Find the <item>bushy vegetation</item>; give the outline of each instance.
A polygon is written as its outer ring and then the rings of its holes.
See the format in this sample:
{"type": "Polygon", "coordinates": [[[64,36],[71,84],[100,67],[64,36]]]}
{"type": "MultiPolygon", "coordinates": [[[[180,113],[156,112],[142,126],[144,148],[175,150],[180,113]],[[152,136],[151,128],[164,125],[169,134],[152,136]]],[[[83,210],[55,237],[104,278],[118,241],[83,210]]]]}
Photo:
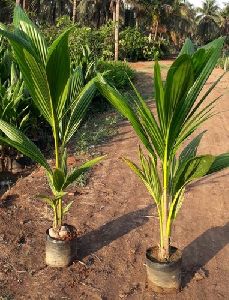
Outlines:
{"type": "Polygon", "coordinates": [[[154,41],[138,29],[129,27],[120,32],[120,58],[130,61],[147,60],[152,60],[156,57],[161,57],[169,51],[168,43],[165,39],[161,38],[156,41],[154,41]]]}
{"type": "Polygon", "coordinates": [[[104,76],[110,83],[112,85],[118,89],[123,89],[129,86],[129,79],[133,79],[134,77],[134,72],[131,68],[126,62],[118,61],[99,61],[97,66],[97,70],[102,73],[104,73],[104,76]]]}
{"type": "MultiPolygon", "coordinates": [[[[94,29],[90,27],[81,27],[78,23],[70,35],[71,57],[74,59],[81,56],[84,48],[89,48],[94,58],[102,60],[110,60],[114,59],[114,43],[113,39],[114,31],[114,22],[109,22],[98,29],[94,29]]],[[[134,61],[141,60],[153,60],[156,53],[160,57],[169,52],[168,41],[165,39],[161,38],[156,41],[154,41],[147,36],[144,32],[136,28],[127,27],[122,30],[121,29],[119,42],[120,50],[119,56],[120,60],[134,61]]],[[[69,17],[65,16],[57,20],[57,26],[42,27],[48,43],[51,43],[56,36],[63,31],[63,29],[72,25],[69,17]]]]}
{"type": "MultiPolygon", "coordinates": [[[[152,60],[156,56],[161,58],[178,53],[184,41],[188,37],[193,39],[199,46],[207,43],[220,36],[228,36],[228,4],[225,4],[224,8],[220,9],[215,0],[206,0],[197,8],[193,7],[189,2],[179,1],[164,1],[140,0],[136,1],[130,0],[122,4],[120,9],[119,28],[119,60],[135,61],[140,60],[152,60]]],[[[65,29],[75,23],[75,28],[70,35],[70,43],[71,57],[76,60],[82,54],[82,49],[89,48],[94,59],[103,60],[113,60],[115,50],[114,41],[115,21],[114,23],[115,7],[112,6],[114,1],[90,1],[84,0],[80,1],[76,1],[76,6],[73,6],[73,1],[62,1],[61,5],[54,0],[49,6],[46,2],[38,1],[32,4],[27,0],[22,2],[29,14],[42,30],[49,44],[65,29]]],[[[10,14],[14,6],[12,1],[5,1],[0,14],[0,18],[6,22],[10,22],[10,14]]]]}
{"type": "MultiPolygon", "coordinates": [[[[76,23],[74,30],[71,32],[69,40],[71,56],[72,58],[80,56],[83,48],[89,47],[94,57],[102,59],[112,59],[114,55],[113,34],[114,26],[112,22],[110,22],[97,29],[85,26],[83,27],[76,23]]],[[[68,16],[64,16],[57,19],[57,24],[54,26],[42,26],[42,30],[49,45],[54,40],[56,36],[60,34],[65,29],[72,26],[72,22],[68,16]]]]}

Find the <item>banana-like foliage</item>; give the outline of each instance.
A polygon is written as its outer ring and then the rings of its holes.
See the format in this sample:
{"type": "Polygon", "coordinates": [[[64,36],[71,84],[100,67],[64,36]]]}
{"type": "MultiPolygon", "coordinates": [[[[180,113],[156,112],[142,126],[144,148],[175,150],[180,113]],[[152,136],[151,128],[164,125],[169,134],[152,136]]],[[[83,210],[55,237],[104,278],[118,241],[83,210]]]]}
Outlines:
{"type": "Polygon", "coordinates": [[[0,138],[2,141],[12,146],[44,167],[46,171],[49,183],[53,193],[53,197],[42,196],[41,198],[53,208],[54,212],[54,228],[58,228],[62,225],[63,214],[67,212],[71,205],[68,204],[64,209],[62,206],[62,198],[65,194],[64,190],[72,183],[76,180],[78,176],[103,159],[103,157],[99,157],[91,160],[71,172],[68,171],[67,164],[67,145],[79,126],[96,91],[95,78],[91,79],[85,86],[81,69],[77,68],[73,71],[71,70],[68,43],[68,38],[71,28],[62,33],[53,43],[48,49],[45,39],[38,29],[19,6],[15,6],[13,23],[14,27],[13,31],[7,30],[2,24],[0,27],[0,34],[9,40],[26,86],[35,104],[52,129],[53,136],[55,144],[55,156],[56,164],[54,169],[49,165],[41,151],[21,132],[13,126],[1,119],[0,122],[0,130],[6,135],[0,138]]]}
{"type": "Polygon", "coordinates": [[[96,84],[100,91],[117,110],[130,121],[141,142],[148,152],[148,156],[139,148],[140,167],[126,158],[124,160],[143,182],[156,203],[160,222],[160,249],[161,259],[169,259],[171,228],[184,199],[185,188],[189,183],[202,177],[219,171],[229,166],[229,153],[225,153],[218,156],[208,155],[197,155],[197,149],[204,132],[197,136],[182,150],[183,144],[191,134],[213,115],[213,110],[216,99],[209,103],[205,103],[206,98],[219,81],[221,77],[214,82],[202,97],[198,97],[203,87],[214,68],[220,55],[224,41],[222,37],[195,51],[192,42],[187,39],[178,57],[169,69],[165,83],[162,82],[160,67],[156,60],[154,67],[154,79],[156,110],[156,117],[136,89],[132,83],[136,96],[134,108],[130,106],[126,98],[107,83],[101,75],[96,84]]]}

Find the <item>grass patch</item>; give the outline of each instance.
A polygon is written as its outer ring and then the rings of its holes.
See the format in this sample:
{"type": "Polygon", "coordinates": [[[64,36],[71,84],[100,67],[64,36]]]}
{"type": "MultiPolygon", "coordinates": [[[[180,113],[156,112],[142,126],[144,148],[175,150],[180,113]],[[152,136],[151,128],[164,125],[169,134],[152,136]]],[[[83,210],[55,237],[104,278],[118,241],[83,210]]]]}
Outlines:
{"type": "MultiPolygon", "coordinates": [[[[88,118],[77,132],[75,139],[77,143],[76,146],[76,156],[80,155],[87,154],[92,157],[97,155],[101,155],[101,151],[96,148],[105,143],[118,133],[118,129],[116,125],[121,118],[122,117],[115,113],[109,116],[106,112],[102,114],[97,114],[88,118]]],[[[79,176],[73,185],[80,187],[84,187],[87,185],[91,170],[79,176]]]]}
{"type": "Polygon", "coordinates": [[[96,154],[95,151],[96,151],[95,147],[102,144],[106,142],[113,136],[118,132],[116,125],[118,121],[119,116],[115,114],[111,115],[104,114],[94,116],[90,116],[77,132],[76,139],[77,143],[76,148],[76,154],[78,155],[88,153],[92,156],[96,154]]]}

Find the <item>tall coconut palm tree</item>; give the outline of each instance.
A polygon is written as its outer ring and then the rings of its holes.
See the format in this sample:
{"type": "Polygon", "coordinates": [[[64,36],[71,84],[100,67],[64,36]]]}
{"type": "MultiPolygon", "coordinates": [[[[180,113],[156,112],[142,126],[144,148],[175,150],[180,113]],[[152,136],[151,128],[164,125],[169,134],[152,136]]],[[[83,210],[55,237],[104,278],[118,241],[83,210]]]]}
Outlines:
{"type": "Polygon", "coordinates": [[[202,4],[202,6],[197,9],[198,14],[197,19],[198,24],[197,29],[197,33],[202,43],[207,43],[216,38],[220,34],[220,30],[219,21],[220,21],[219,8],[215,0],[205,0],[202,4]]]}
{"type": "Polygon", "coordinates": [[[131,5],[131,9],[134,11],[135,15],[135,23],[137,29],[140,26],[141,20],[150,15],[151,8],[152,2],[152,0],[124,0],[124,3],[128,5],[128,4],[131,5]]]}
{"type": "Polygon", "coordinates": [[[79,15],[80,19],[80,20],[83,24],[92,26],[98,28],[107,22],[111,14],[110,7],[111,0],[81,0],[77,6],[77,11],[79,15]]]}
{"type": "Polygon", "coordinates": [[[170,13],[170,17],[168,22],[166,22],[166,26],[171,39],[172,39],[173,43],[179,48],[184,41],[187,37],[191,37],[195,31],[196,24],[195,22],[195,18],[196,12],[193,7],[189,2],[185,1],[174,1],[173,5],[171,7],[170,13]]]}
{"type": "Polygon", "coordinates": [[[224,8],[220,11],[220,22],[221,34],[224,36],[228,36],[229,34],[229,3],[227,3],[224,8]]]}
{"type": "Polygon", "coordinates": [[[207,17],[210,18],[214,19],[216,22],[219,18],[219,7],[216,2],[216,0],[206,0],[202,2],[202,7],[198,7],[197,11],[198,11],[199,14],[198,19],[202,19],[207,17]]]}

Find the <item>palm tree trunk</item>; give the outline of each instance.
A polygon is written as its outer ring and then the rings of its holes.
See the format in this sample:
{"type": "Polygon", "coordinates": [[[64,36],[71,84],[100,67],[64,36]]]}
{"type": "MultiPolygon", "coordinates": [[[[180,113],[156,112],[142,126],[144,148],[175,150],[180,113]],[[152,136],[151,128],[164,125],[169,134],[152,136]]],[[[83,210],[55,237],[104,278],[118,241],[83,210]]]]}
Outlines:
{"type": "Polygon", "coordinates": [[[119,53],[119,24],[120,8],[120,0],[116,0],[115,15],[115,61],[119,60],[118,59],[119,53]]]}
{"type": "Polygon", "coordinates": [[[155,41],[157,37],[158,29],[159,23],[157,19],[155,30],[154,38],[154,42],[155,41]]]}
{"type": "Polygon", "coordinates": [[[76,20],[77,6],[77,0],[74,0],[73,3],[73,20],[72,18],[74,24],[75,22],[76,24],[76,20]]]}
{"type": "Polygon", "coordinates": [[[53,3],[50,5],[50,18],[52,23],[55,24],[56,20],[56,0],[51,2],[53,3]]]}
{"type": "Polygon", "coordinates": [[[23,8],[24,10],[28,10],[28,0],[23,0],[23,8]]]}
{"type": "Polygon", "coordinates": [[[113,21],[115,24],[116,20],[116,10],[114,6],[113,13],[113,21]]]}
{"type": "Polygon", "coordinates": [[[139,17],[136,15],[135,25],[138,30],[139,27],[139,17]]]}

